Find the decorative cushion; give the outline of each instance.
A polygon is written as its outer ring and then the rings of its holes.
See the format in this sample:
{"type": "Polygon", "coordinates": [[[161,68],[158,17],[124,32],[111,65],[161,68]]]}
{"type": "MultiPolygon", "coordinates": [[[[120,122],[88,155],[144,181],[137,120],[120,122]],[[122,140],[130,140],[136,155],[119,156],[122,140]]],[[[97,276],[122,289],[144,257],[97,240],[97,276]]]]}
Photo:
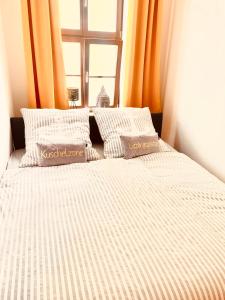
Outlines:
{"type": "Polygon", "coordinates": [[[45,167],[50,166],[54,166],[66,164],[77,163],[82,163],[87,161],[86,152],[86,146],[84,143],[80,144],[40,144],[38,143],[37,145],[39,153],[38,166],[45,167]]]}
{"type": "Polygon", "coordinates": [[[125,135],[120,137],[121,139],[122,144],[124,153],[124,158],[126,159],[130,159],[134,157],[145,155],[152,153],[159,152],[159,148],[158,135],[156,134],[152,136],[148,135],[125,135]]]}
{"type": "Polygon", "coordinates": [[[50,143],[54,144],[58,143],[63,144],[70,144],[83,143],[87,146],[86,150],[87,156],[87,160],[95,160],[100,158],[96,150],[92,148],[92,144],[90,139],[89,120],[89,109],[82,109],[60,110],[54,109],[22,109],[21,111],[24,119],[25,127],[25,134],[26,152],[21,161],[20,167],[29,167],[38,165],[39,152],[36,143],[43,144],[50,143]]]}
{"type": "Polygon", "coordinates": [[[94,108],[93,110],[99,129],[102,138],[104,142],[104,156],[108,158],[114,158],[123,156],[123,150],[120,138],[121,135],[125,135],[128,133],[142,134],[148,135],[152,135],[156,134],[153,124],[149,108],[94,108]]]}

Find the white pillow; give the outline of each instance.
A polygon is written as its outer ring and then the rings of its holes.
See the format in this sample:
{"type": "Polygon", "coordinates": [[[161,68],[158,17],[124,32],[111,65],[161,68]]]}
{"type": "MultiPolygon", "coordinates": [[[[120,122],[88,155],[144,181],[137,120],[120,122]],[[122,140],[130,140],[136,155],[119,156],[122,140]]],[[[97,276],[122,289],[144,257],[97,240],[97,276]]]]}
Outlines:
{"type": "Polygon", "coordinates": [[[104,142],[104,156],[107,158],[114,158],[123,156],[123,150],[120,138],[120,136],[129,133],[151,135],[155,135],[156,133],[153,125],[151,116],[149,108],[93,108],[94,115],[99,128],[100,133],[102,138],[104,142]]]}
{"type": "Polygon", "coordinates": [[[89,118],[89,109],[83,109],[60,110],[54,109],[21,109],[21,110],[25,125],[25,136],[26,152],[21,161],[20,167],[29,167],[38,165],[38,154],[37,143],[66,143],[81,142],[87,144],[87,160],[95,160],[100,158],[96,150],[92,148],[92,144],[90,139],[89,118]]]}

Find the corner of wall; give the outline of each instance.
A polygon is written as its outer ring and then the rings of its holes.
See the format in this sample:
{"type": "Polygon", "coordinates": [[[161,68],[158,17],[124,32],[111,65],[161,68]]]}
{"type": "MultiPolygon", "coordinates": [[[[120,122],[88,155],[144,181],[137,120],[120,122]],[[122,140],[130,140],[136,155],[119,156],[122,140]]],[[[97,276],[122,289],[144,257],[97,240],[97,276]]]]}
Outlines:
{"type": "MultiPolygon", "coordinates": [[[[1,142],[0,153],[0,176],[4,171],[6,167],[7,163],[11,150],[11,136],[10,121],[10,117],[13,113],[12,99],[9,87],[9,76],[7,68],[6,59],[6,55],[5,42],[2,28],[1,17],[0,19],[0,101],[1,105],[0,114],[0,135],[1,139],[0,144],[1,142]]],[[[1,16],[1,10],[0,15],[1,16]]]]}
{"type": "Polygon", "coordinates": [[[20,116],[20,109],[23,107],[27,107],[28,103],[27,78],[26,71],[25,56],[23,36],[22,17],[21,0],[12,0],[10,1],[2,1],[0,4],[0,9],[2,13],[1,19],[5,42],[5,46],[7,50],[5,58],[8,67],[9,81],[9,88],[11,93],[12,99],[12,114],[15,116],[20,116]]]}

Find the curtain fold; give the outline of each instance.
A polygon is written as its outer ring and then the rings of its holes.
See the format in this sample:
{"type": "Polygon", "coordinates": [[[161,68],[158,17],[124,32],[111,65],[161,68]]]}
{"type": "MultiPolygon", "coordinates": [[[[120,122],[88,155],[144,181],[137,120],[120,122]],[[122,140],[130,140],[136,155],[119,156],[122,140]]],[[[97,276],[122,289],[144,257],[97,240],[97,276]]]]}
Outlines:
{"type": "Polygon", "coordinates": [[[162,0],[128,0],[128,13],[126,23],[127,29],[126,35],[124,61],[124,78],[123,83],[122,106],[149,107],[152,112],[161,112],[160,85],[160,60],[162,13],[162,0]]]}
{"type": "Polygon", "coordinates": [[[22,10],[24,34],[25,50],[28,79],[28,103],[30,108],[53,108],[68,109],[68,100],[65,82],[63,58],[62,53],[62,47],[58,5],[58,0],[43,0],[39,1],[35,0],[22,0],[22,10]]]}

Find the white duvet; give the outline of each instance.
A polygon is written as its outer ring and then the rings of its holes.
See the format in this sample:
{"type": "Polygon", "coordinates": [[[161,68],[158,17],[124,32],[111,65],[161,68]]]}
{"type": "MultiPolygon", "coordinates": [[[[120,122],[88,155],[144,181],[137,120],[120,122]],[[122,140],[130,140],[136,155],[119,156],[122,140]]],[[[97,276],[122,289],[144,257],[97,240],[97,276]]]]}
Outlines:
{"type": "Polygon", "coordinates": [[[174,152],[162,152],[130,160],[118,159],[95,161],[89,163],[47,168],[39,168],[11,169],[6,172],[0,183],[0,299],[220,299],[225,299],[225,185],[184,155],[174,152]]]}

